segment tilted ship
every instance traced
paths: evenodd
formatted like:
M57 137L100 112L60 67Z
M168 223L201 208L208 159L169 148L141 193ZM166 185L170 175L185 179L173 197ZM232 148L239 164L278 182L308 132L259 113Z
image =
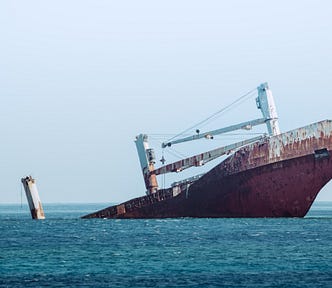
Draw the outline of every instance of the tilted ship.
M203 138L212 138L216 135L263 124L267 126L268 134L235 143L199 154L155 169L155 161L154 150L149 148L147 135L141 134L136 137L136 145L147 191L145 196L139 197L101 210L87 215L81 218L153 218L196 217L304 217L321 189L332 177L332 161L330 156L332 151L332 120L327 120L308 125L285 133L280 133L276 109L271 91L266 82L258 87L257 107L262 111L263 118L258 119L203 133L198 133L192 136L168 142L162 144L163 148L179 143L196 140ZM174 183L168 189L158 189L157 175L174 172L179 172L187 168L200 166L223 155L230 155L205 174Z

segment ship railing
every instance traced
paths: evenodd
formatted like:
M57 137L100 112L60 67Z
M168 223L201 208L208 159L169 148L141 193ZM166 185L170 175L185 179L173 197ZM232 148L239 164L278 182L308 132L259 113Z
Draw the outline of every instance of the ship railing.
M204 175L206 173L201 173L203 174L199 174L189 178L187 178L183 180L175 182L174 181L171 185L172 188L176 186L182 185L183 184L192 183L196 181Z

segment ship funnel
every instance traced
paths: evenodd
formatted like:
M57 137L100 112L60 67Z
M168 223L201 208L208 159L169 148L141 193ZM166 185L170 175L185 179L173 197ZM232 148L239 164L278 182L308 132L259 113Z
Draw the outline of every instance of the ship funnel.
M256 98L257 108L260 109L266 122L268 132L270 136L274 136L280 134L279 124L278 121L278 117L274 100L271 90L269 88L267 83L263 83L257 88L258 92L258 97Z

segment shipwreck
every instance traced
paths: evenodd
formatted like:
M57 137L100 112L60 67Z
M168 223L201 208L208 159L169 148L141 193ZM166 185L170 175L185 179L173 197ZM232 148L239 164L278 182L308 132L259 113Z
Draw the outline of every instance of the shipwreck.
M135 140L146 190L146 195L118 204L84 216L81 218L152 218L185 217L305 217L321 188L332 179L332 162L331 158L332 142L332 120L325 120L283 133L280 132L277 113L272 93L267 83L263 83L257 89L258 95L256 99L257 106L261 111L263 117L238 124L202 133L198 131L194 135L163 143L162 147L166 149L170 146L188 141L194 141L204 138L211 139L217 135L241 129L248 129L257 125L266 125L267 133L259 136L234 143L205 152L156 168L155 151L149 147L148 136L144 134L138 135ZM167 188L159 188L157 176L168 173L179 172L192 167L199 167L212 160L217 159L224 155L229 155L223 159L208 172L175 183Z

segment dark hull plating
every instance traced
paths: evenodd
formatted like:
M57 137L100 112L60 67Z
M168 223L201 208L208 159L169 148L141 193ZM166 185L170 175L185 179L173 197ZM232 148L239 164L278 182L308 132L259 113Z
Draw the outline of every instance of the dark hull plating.
M110 207L85 216L82 218L157 218L180 217L304 217L310 208L317 195L322 188L332 177L332 161L330 156L332 152L332 128L331 121L323 121L305 127L288 132L242 148L222 162L191 185L179 187L180 191L175 192L173 188L159 191L153 195L145 196L133 199L121 204Z

